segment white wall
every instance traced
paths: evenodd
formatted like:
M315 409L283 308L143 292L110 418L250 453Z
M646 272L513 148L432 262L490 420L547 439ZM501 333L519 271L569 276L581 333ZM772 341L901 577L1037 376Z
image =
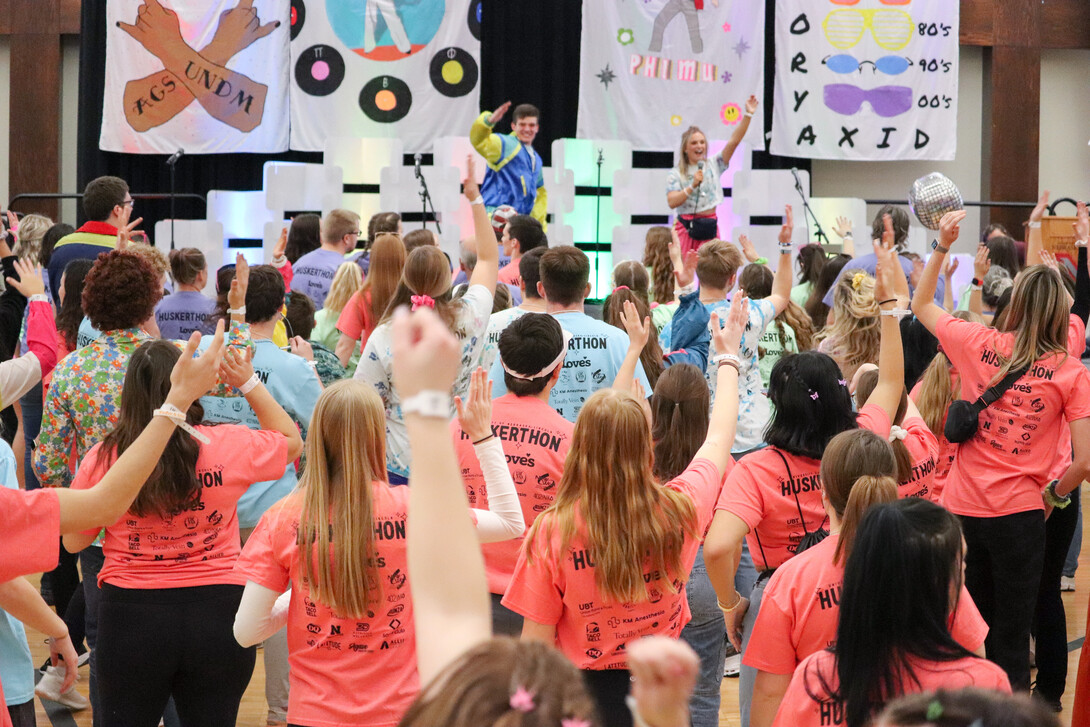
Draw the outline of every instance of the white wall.
M888 162L814 161L812 167L813 197L855 197L869 199L893 199L907 201L908 190L915 179L934 171L943 173L957 184L965 200L981 200L981 155L983 51L980 47L961 47L958 102L957 154L953 162L922 162L918 161ZM969 208L969 214L963 226L963 234L973 238L979 238L980 208ZM867 221L853 220L856 230L867 227L878 207L869 206ZM866 240L857 234L857 239Z
M1090 66L1090 50L1055 50L1042 52L1041 92L1040 190L1048 189L1053 197L1071 197L1084 200L1090 197L1090 118L1090 96L1087 91L1086 69ZM1065 205L1056 209L1059 215L1069 216L1075 214L1072 207Z
M9 83L10 69L10 41L8 37L0 37L0 204L6 210L9 197L9 151L10 87Z

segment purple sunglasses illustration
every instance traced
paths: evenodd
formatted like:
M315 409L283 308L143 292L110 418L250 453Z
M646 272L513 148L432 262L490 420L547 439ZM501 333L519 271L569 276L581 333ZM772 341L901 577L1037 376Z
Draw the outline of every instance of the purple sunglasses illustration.
M876 114L885 118L893 117L911 110L913 103L913 89L906 86L883 86L871 89L863 89L850 84L830 84L823 87L824 104L831 110L842 115L853 115L859 112L864 101L868 102Z

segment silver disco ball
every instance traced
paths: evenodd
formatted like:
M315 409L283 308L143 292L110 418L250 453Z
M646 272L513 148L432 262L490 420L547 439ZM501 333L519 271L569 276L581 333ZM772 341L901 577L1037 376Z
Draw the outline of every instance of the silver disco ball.
M931 230L939 230L941 219L945 213L964 209L963 198L956 185L943 174L935 172L915 180L909 192L908 201L910 208L923 226Z

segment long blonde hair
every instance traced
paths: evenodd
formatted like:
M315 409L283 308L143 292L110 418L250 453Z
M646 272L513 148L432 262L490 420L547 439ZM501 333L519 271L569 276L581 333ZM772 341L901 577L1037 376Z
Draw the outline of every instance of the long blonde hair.
M336 382L324 390L315 407L305 446L306 465L295 496L303 500L296 545L301 551L302 578L309 586L311 598L327 606L341 617L362 618L381 597L381 585L377 574L374 523L373 482L385 480L385 417L382 403L374 388L350 379Z
M864 271L856 269L846 269L834 289L833 301L834 321L831 327L827 326L819 335L819 339L830 343L827 353L834 358L846 378L850 379L861 364L877 362L880 334L880 311L874 295L875 279Z
M362 272L358 264L350 261L341 264L337 269L328 294L324 302L323 309L328 311L332 314L338 314L342 311L349 300L362 286L363 280Z
M1002 379L1011 370L1030 366L1040 359L1054 355L1062 356L1060 364L1067 355L1069 312L1066 289L1057 273L1044 265L1035 265L1024 269L1016 278L1010 301L1001 324L1001 330L1015 333L1011 356L1008 358L999 353L1001 364L993 379L992 384Z
M584 524L580 534L595 568L596 590L615 602L638 602L648 600L648 586L643 577L649 559L652 572L659 571L671 592L677 592L673 582L686 580L681 558L686 536L699 537L694 503L686 496L657 484L652 472L653 446L648 421L640 403L630 393L607 389L596 392L587 401L576 420L572 442L555 502L535 521L526 539L526 551L529 558L539 537L543 538L543 552L549 553L552 532L558 527L562 542L555 558L563 557L576 534L580 515Z
M37 263L40 254L41 244L45 234L54 224L51 219L43 215L32 213L20 218L17 238L13 251L14 255L21 258L26 257L31 258L32 262Z
M698 126L690 126L682 135L681 139L680 152L677 167L681 176L683 185L688 174L688 169L691 165L686 154L686 147L692 135L698 133L705 136L705 141L707 146L707 136Z
M938 435L942 433L948 408L954 399L961 397L960 376L955 376L951 370L952 364L941 348L920 377L918 396L914 402L922 417L930 430ZM986 325L982 317L969 311L956 311L953 316L963 320Z

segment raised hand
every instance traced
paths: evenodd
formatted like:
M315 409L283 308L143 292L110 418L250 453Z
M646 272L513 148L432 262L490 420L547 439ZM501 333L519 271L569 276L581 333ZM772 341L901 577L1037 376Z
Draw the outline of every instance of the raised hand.
M242 309L245 305L249 276L249 268L248 263L242 253L237 253L235 275L231 283L230 289L228 293L228 302L231 309L237 310Z
M225 353L220 368L220 379L237 389L250 380L254 373L252 362L252 349L238 350L229 349Z
M283 227L280 233L278 240L273 249L273 259L276 260L283 258L285 254L288 238L288 227Z
M950 249L957 240L960 234L960 224L968 214L965 210L956 210L945 213L940 221L940 238L939 242L940 246Z
M473 202L476 198L480 196L479 187L476 180L475 163L475 159L473 154L468 154L466 164L466 176L463 180L463 192L467 200Z
M793 218L793 211L792 207L789 203L785 208L784 222L778 236L778 241L781 246L786 246L791 244L794 225Z
M1060 272L1060 265L1054 253L1047 250L1040 250L1041 263L1058 273Z
M500 121L510 108L513 103L510 101L506 101L492 113L488 120L489 126L493 126Z
M738 241L745 258L749 263L754 263L760 258L751 240L744 234L739 234Z
M134 221L129 221L132 213L132 209L131 205L122 205L122 212L119 219L118 236L116 249L120 251L125 249L132 241L132 234L135 228L143 221L142 217L138 218Z
M978 280L982 281L989 270L991 265L989 254L989 249L986 244L980 244L974 258L974 277Z
M1047 209L1050 192L1048 190L1044 190L1039 199L1037 204L1032 211L1029 220L1032 223L1041 221Z
M189 339L181 356L175 364L170 377L171 387L166 400L185 412L193 402L215 387L225 349L224 336L224 324L221 319L217 324L211 345L199 356L195 358L201 339L201 334L195 331Z
M432 309L423 307L410 314L404 307L396 311L392 327L393 369L393 380L402 401L425 390L447 391L451 389L460 367L461 351L457 340Z
M628 659L632 680L632 694L637 706L637 711L642 722L649 725L680 725L689 723L689 702L699 672L700 662L695 652L685 642L660 636L640 638L629 646Z
M1076 244L1080 244L1084 246L1090 241L1090 217L1087 206L1085 202L1081 201L1077 203L1077 211L1076 220L1073 224L1076 240Z
M722 324L717 313L712 313L710 323L713 337L714 349L719 354L728 353L737 354L745 326L748 322L748 298L744 295L744 291L739 290L732 301L725 325Z
M118 21L117 26L143 45L148 52L162 60L169 70L170 66L169 60L183 54L188 47L181 34L179 19L174 11L165 7L157 0L146 0L137 10L137 17L134 25Z
M460 397L455 397L455 404L460 425L464 433L474 442L487 438L491 433L491 400L492 382L489 378L488 373L482 367L478 367L471 376L470 387L465 400Z
M755 113L758 108L759 104L757 97L755 95L751 95L745 103L745 110L746 114L751 115Z
M850 219L842 216L837 216L834 226L832 228L835 234L842 239L852 233L853 226Z
M6 277L7 283L27 298L37 294L44 294L45 287L42 269L41 265L34 265L28 260L17 260L13 261L15 270L18 275L18 279Z
M959 266L959 260L955 257L948 257L944 263L942 271L944 277L948 280L952 278Z
M621 313L621 319L630 341L630 346L642 351L651 335L651 317L645 317L641 323L635 304L630 301L625 301Z

